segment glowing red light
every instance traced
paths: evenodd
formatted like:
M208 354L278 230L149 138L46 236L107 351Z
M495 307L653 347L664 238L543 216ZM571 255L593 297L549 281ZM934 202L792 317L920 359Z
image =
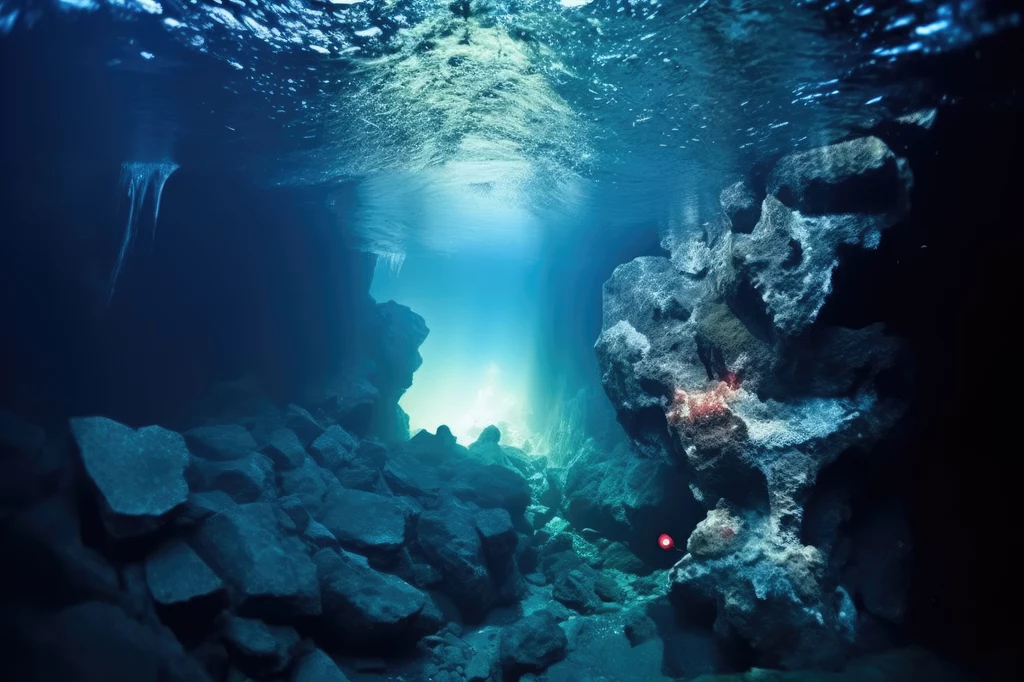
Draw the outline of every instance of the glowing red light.
M673 540L670 535L665 534L661 534L658 539L658 544L660 548L666 551L674 549L675 545Z

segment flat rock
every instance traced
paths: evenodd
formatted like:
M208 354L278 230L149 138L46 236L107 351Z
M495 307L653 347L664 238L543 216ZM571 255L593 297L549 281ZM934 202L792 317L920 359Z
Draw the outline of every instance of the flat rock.
M395 555L406 543L410 512L409 507L400 503L397 499L359 490L349 490L339 487L328 496L320 522L335 536L342 545L363 553L378 555Z
M328 632L341 637L347 645L359 642L370 644L395 643L413 632L414 622L423 610L427 601L426 595L396 576L379 572L370 567L361 557L324 548L314 556L322 589L324 614L321 620Z
M146 582L154 600L159 604L166 606L182 604L195 600L215 596L223 592L225 587L223 582L192 548L184 540L176 539L162 545L147 557L145 564Z
M190 450L198 456L217 461L227 461L243 457L258 449L256 441L245 427L235 424L223 424L197 427L185 432L184 436Z
M554 616L545 610L541 610L523 618L509 626L502 632L499 642L499 665L506 679L518 680L523 674L542 672L551 665L565 657L568 644L568 639Z
M295 432L287 428L281 428L273 431L269 437L269 441L264 447L262 451L271 458L276 469L281 470L292 469L302 465L307 455L306 451Z
M227 509L209 518L197 532L194 543L198 554L228 583L238 613L245 616L264 617L275 620L317 615L321 612L320 596L316 570L301 541L296 537L285 534L279 527L274 506L267 503L251 503Z
M300 658L296 663L289 682L349 682L349 680L329 656L320 649L316 650Z
M98 489L104 512L104 523L113 537L130 537L150 532L163 523L168 513L186 501L189 494L184 472L189 462L189 452L181 435L157 426L151 426L136 430L104 417L71 418L71 430L78 445L86 471Z

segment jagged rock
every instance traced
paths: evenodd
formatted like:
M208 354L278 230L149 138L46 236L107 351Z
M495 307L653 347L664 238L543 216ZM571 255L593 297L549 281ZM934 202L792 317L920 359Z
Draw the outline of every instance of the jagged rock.
M270 458L257 452L250 452L242 457L228 461L207 461L196 457L189 471L189 482L192 489L198 491L218 490L227 493L236 503L244 503L260 501L271 501L276 498L276 487L273 464Z
M195 548L200 555L228 585L239 615L266 618L275 620L317 615L322 611L316 569L299 539L285 534L279 527L274 505L266 503L251 503L227 509L209 518L200 528L195 537Z
M242 670L251 675L265 676L279 673L287 668L300 644L300 637L294 628L288 626L268 625L261 620L239 617L226 613L221 620L221 629L222 635L230 651Z
M307 527L311 522L310 514L297 495L289 495L279 498L278 503L279 507L293 523L297 532L301 533L305 531Z
M521 516L531 501L529 484L519 472L501 465L491 464L477 467L466 466L458 474L452 484L452 492L461 499L487 508L502 507L515 516Z
M340 544L337 538L325 526L312 519L302 532L302 538L312 547L316 550L327 548L336 549L340 549Z
M166 542L148 556L145 563L145 573L146 583L153 598L159 605L172 606L207 598L216 599L224 590L224 583L187 543L179 539Z
M503 630L499 643L499 665L505 680L519 680L524 673L537 673L542 672L551 665L565 657L568 644L568 639L553 615L546 611L542 610L521 619Z
M320 468L308 454L302 464L294 469L281 472L278 476L281 496L296 496L308 511L315 516L321 516L325 507L331 473Z
M595 591L595 577L592 572L581 570L582 566L559 575L553 582L552 595L554 599L579 612L586 614L595 612L600 605L600 601Z
M425 512L419 518L416 534L419 545L430 562L442 572L444 590L471 619L479 617L494 602L496 595L487 567L482 542L476 529L473 511L450 501L439 509Z
M349 680L329 656L320 649L316 649L298 660L292 672L290 682L349 682Z
M97 602L85 602L62 610L44 619L33 627L29 640L20 653L24 663L22 680L74 680L84 682L209 682L209 678L194 659L186 655L175 638L165 631L157 631L134 620L117 607Z
M734 551L747 539L747 535L744 531L744 521L731 513L729 509L723 506L708 512L707 517L699 523L688 539L686 547L688 552L696 557L705 557L710 558L719 557Z
M293 469L302 465L307 455L306 451L295 432L287 428L273 430L269 437L269 441L262 451L271 458L276 469L281 470Z
M211 490L199 492L190 492L187 500L175 520L180 526L188 528L196 525L212 515L237 504L226 492L219 490Z
M493 567L505 567L509 566L514 556L518 541L518 536L507 511L503 509L489 509L476 514L476 527L482 541L485 553Z
M360 441L352 459L359 464L367 468L377 471L381 471L384 467L387 461L388 455L388 451L385 445L378 441L370 439L365 439Z
M318 551L314 558L322 588L324 613L321 619L326 634L349 646L391 646L415 633L415 622L427 603L426 595L394 575L377 572L362 558L344 551L338 552L328 549Z
M423 362L418 350L429 333L424 319L409 308L391 301L377 304L375 323L371 332L378 340L376 347L376 370L373 377L373 383L379 391L380 397L373 432L388 441L408 437L408 419L398 406L399 399L412 384L413 374Z
M300 406L293 403L288 405L285 416L285 425L293 431L303 445L307 446L314 442L325 430L313 417L309 412Z
M746 182L741 180L723 190L720 195L720 202L723 212L729 219L732 232L739 233L750 233L758 221L760 214L760 203L758 198Z
M749 235L736 235L733 258L741 275L758 291L775 328L786 335L796 335L814 322L832 290L833 271L839 265L838 252L841 246L855 246L868 249L878 248L883 230L894 224L894 218L885 214L804 215L790 208L773 196L769 196L763 201L760 220Z
M768 191L789 207L806 214L885 213L899 213L905 210L906 196L909 189L909 173L904 161L895 156L882 140L875 137L864 137L783 157L776 165L768 179Z
M155 425L135 430L104 417L71 418L70 424L86 470L100 494L106 528L115 538L130 537L150 532L164 523L169 512L185 502L188 496L185 469L189 461L189 453L182 436Z
M609 569L621 571L625 573L640 574L645 573L645 567L644 562L631 551L627 546L620 542L612 542L601 552L601 567L605 569Z
M247 429L237 424L222 424L218 425L196 427L185 432L184 436L189 448L194 454L207 459L218 461L228 461L244 457L258 449L257 443Z
M639 609L632 609L626 614L623 626L623 631L631 646L635 647L657 637L657 627L655 621Z
M325 502L324 510L319 520L338 540L345 547L377 557L394 557L406 543L410 517L410 508L396 499L359 490L349 490L339 487L330 491Z
M334 471L348 464L358 444L355 438L339 426L334 425L327 428L320 436L316 438L310 446L310 451L314 458L321 467Z

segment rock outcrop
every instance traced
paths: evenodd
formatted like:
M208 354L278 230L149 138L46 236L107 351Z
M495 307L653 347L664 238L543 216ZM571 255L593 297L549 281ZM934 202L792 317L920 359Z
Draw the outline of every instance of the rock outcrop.
M907 165L876 138L863 138L782 158L769 176L768 191L757 211L750 186L740 183L722 192L722 213L705 234L675 244L671 258L644 257L617 268L605 286L603 331L596 345L605 389L637 451L652 462L674 466L708 514L689 534L686 554L671 571L671 584L690 604L712 603L716 610L715 632L722 642L743 642L761 663L786 667L839 665L858 642L858 613L850 593L857 585L842 580L841 565L852 562L881 580L884 562L832 557L840 527L821 523L820 517L836 516L829 504L816 504L810 519L806 507L821 471L841 457L861 456L890 431L909 404L909 368L903 344L878 325L855 329L825 326L818 320L831 292L833 275L849 249L873 249L906 212L911 179ZM879 614L897 614L899 600L882 588L868 601ZM819 534L813 545L807 539L811 527ZM858 546L875 548L880 546L864 540Z

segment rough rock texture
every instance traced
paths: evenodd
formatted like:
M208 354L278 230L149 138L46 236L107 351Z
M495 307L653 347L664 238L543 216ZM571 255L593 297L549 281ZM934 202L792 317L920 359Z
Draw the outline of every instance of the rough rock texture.
M276 498L276 488L273 461L268 457L256 452L249 452L241 457L230 461L209 461L197 457L189 470L188 478L191 490L199 492L210 491L220 491L225 493L238 503L244 503L260 501L270 501Z
M338 540L343 546L377 557L394 556L405 545L410 521L410 507L393 498L362 491L336 488L327 495L323 513L319 520Z
M274 506L267 503L252 503L227 509L205 520L195 537L196 548L199 554L229 586L238 613L245 616L264 617L277 620L319 615L321 611L320 593L316 569L300 539L285 534L279 526Z
M295 665L290 680L294 682L349 682L349 678L341 671L330 657L321 650L317 649L299 659Z
M553 615L547 611L540 611L522 619L505 629L502 633L499 645L499 664L505 680L518 680L525 673L541 672L554 663L565 657L568 641L564 632Z
M596 345L603 384L636 451L650 461L674 465L697 501L709 510L705 519L688 530L687 553L669 574L676 591L695 608L710 602L717 612L715 632L723 642L743 642L761 663L791 667L840 664L857 641L858 612L850 595L856 579L842 580L842 566L849 563L876 577L885 572L897 544L876 534L854 546L852 555L839 555L837 512L827 498L805 513L820 472L840 457L862 456L897 423L909 403L909 368L902 344L876 325L854 330L825 326L817 320L831 293L833 271L841 267L846 249L876 249L883 233L904 216L911 179L907 166L876 138L863 138L783 158L772 171L756 224L750 225L751 189L736 185L722 193L723 214L704 235L673 243L672 258L643 257L617 268L605 286L603 331ZM582 485L588 475L570 470L567 482L570 514L582 511L572 497L599 499L606 480ZM885 617L898 615L900 602L892 594L860 595ZM856 558L874 550L881 559Z
M244 671L252 675L265 676L279 673L287 668L300 644L300 637L293 627L285 626L271 626L259 620L239 617L228 614L221 620L221 631L225 642Z
M99 491L107 530L115 537L127 537L151 532L165 521L167 514L186 501L188 490L184 473L189 460L189 453L182 436L155 425L136 430L103 417L87 417L71 419L71 429L79 448L85 469Z
M431 563L440 570L443 576L445 590L467 614L471 618L478 618L496 599L495 589L488 571L484 548L476 529L474 511L454 502L449 502L440 509L424 512L419 519L416 532L418 543Z
M193 428L184 434L187 443L191 451L198 456L217 461L231 460L240 458L257 449L257 443L247 429L237 424L223 424Z
M159 604L167 606L181 604L216 595L224 590L224 583L187 543L181 540L172 540L161 546L148 557L145 564L146 581L154 600Z

